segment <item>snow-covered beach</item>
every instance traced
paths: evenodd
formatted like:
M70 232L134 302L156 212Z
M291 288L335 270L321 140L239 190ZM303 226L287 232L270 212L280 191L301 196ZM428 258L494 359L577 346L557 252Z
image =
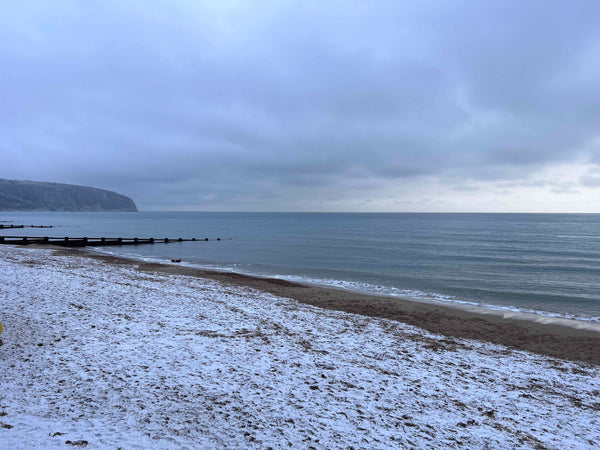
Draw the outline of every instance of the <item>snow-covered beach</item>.
M439 448L453 446L486 448L594 448L600 445L600 366L559 359L477 341L436 335L404 323L319 308L247 287L178 274L143 271L128 263L107 263L103 260L48 250L0 246L0 320L4 327L0 352L0 448L87 446L91 448L243 448L247 447L338 448Z

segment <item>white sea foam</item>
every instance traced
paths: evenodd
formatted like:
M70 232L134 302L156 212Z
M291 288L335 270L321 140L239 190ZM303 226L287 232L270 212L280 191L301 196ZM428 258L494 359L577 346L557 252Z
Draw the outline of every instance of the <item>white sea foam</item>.
M511 314L520 314L543 317L549 319L568 320L582 322L591 322L594 326L591 327L600 331L600 326L596 328L595 324L600 324L600 317L581 317L570 315L530 309L464 300L452 296L429 292L424 292L417 290L403 289L360 282L330 279L325 279L286 275L274 275L274 277L291 281L319 286L332 287L355 292L376 295L443 304L449 306L457 306L477 308L478 312L483 312L488 311L492 313L496 311Z

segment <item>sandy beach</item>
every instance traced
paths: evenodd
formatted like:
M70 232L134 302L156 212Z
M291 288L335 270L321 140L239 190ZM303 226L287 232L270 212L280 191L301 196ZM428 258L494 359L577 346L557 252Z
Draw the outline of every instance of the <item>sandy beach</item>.
M474 448L593 448L599 445L600 334L594 331L459 310L436 304L417 303L229 273L208 272L179 266L144 263L75 251L0 246L0 320L4 327L0 352L0 448L87 446L91 448L222 448L227 447L360 448L443 448L455 446Z

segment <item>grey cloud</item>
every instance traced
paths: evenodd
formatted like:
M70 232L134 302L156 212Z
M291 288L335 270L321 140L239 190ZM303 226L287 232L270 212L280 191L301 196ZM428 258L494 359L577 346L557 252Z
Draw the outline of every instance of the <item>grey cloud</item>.
M600 187L600 176L582 175L579 179L580 184L586 187L588 187L595 188Z
M476 192L480 190L481 188L475 186L467 185L458 185L453 187L453 190L459 192Z
M0 177L83 183L122 190L147 208L164 207L161 195L173 202L206 208L208 197L237 204L255 197L266 208L282 208L291 204L339 198L363 182L377 183L426 175L498 180L522 180L546 164L583 157L581 148L599 135L600 88L589 50L600 44L600 34L595 23L600 11L598 2L434 2L264 2L239 5L195 2L65 2L50 6L43 2L5 4L0 19L0 98L0 152L6 162L0 170Z

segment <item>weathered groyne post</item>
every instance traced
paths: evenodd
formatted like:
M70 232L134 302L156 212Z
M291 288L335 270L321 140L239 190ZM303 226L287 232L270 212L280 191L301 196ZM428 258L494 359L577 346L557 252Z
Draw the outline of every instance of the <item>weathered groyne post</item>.
M135 245L160 243L183 242L191 241L196 242L202 241L207 242L209 238L200 239L196 238L164 238L160 239L152 238L141 238L137 237L129 238L124 238L120 237L114 238L101 237L97 238L84 236L85 237L73 237L25 236L0 236L0 244L26 245L33 244L51 244L70 247L97 246L122 245ZM221 241L221 238L216 238L215 241Z

